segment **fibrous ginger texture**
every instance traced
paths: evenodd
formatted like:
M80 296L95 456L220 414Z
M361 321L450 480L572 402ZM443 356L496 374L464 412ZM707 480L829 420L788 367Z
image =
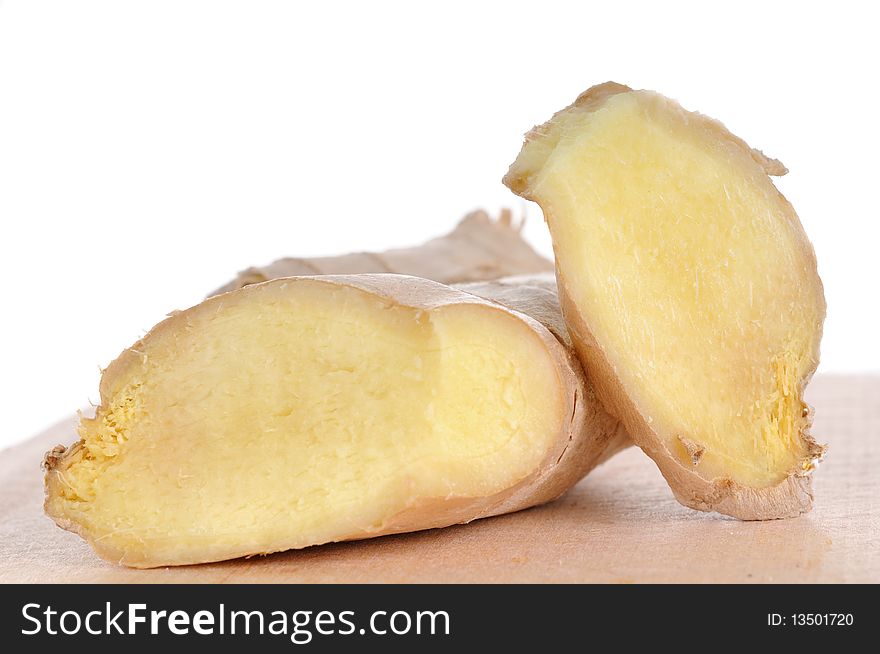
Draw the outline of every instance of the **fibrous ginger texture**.
M101 380L101 402L94 417L81 420L80 441L68 449L56 448L46 458L46 512L62 526L81 534L103 558L136 567L197 563L459 523L552 500L578 480L618 444L617 422L599 408L576 360L550 329L527 315L469 293L423 279L398 275L352 275L277 279L216 296L164 320L108 367ZM508 304L553 305L538 312L552 315L556 300L538 285L520 284L517 291L499 281L481 290L505 296Z
M804 387L817 365L825 304L813 250L793 209L767 176L786 173L783 165L750 148L714 120L687 111L663 96L610 83L592 88L547 123L533 130L504 180L511 190L540 204L552 234L562 309L582 362L607 410L621 419L635 441L656 461L679 500L689 506L753 520L798 515L812 506L810 475L822 450L809 435L810 411L803 399Z

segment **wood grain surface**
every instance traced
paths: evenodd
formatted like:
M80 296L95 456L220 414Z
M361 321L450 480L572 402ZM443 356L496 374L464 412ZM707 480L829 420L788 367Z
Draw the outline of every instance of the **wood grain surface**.
M814 436L831 446L827 458L816 473L814 510L806 516L782 521L744 522L691 510L678 505L653 463L634 447L605 464L556 502L522 512L453 527L350 543L333 544L273 555L206 565L150 570L127 569L101 561L81 539L56 527L42 512L42 475L39 465L43 452L55 444L75 441L74 419L65 420L21 445L0 452L0 582L43 583L74 582L235 582L614 582L880 582L880 377L818 376L807 394L816 409Z

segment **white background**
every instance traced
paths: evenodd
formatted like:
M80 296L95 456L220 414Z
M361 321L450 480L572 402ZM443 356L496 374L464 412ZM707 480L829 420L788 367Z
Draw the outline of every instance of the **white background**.
M244 267L287 255L316 255L408 245L447 231L462 214L476 207L511 207L528 215L527 237L549 255L549 240L538 209L514 197L499 181L520 148L522 134L593 84L611 79L636 87L654 89L725 122L733 131L792 169L778 184L798 210L817 251L829 307L820 371L880 370L878 334L878 151L878 21L869 2L600 2L366 2L4 1L0 3L0 278L4 282L0 342L4 411L0 445L16 442L97 398L98 370L172 309L190 306Z

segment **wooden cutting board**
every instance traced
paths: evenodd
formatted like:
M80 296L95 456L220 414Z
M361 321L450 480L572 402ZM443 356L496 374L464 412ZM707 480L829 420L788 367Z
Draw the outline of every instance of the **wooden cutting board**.
M557 502L526 511L449 528L340 544L216 564L151 570L133 570L102 562L79 537L61 530L42 514L42 474L39 468L42 453L55 444L75 441L73 419L66 420L21 445L0 452L0 582L48 583L71 582L616 582L880 582L880 377L819 376L812 384L807 398L816 406L815 437L830 444L829 455L815 476L816 508L806 516L782 521L744 522L682 508L675 500L653 463L634 447L598 469Z

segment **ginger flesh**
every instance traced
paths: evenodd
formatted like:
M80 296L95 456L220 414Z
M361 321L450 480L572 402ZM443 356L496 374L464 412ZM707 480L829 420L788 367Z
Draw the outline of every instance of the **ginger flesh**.
M809 436L810 416L801 391L816 367L825 305L813 252L792 209L769 179L768 172L779 174L781 165L750 149L716 122L688 111L656 94L612 84L596 87L531 135L505 180L515 191L541 205L552 233L563 308L588 372L603 369L595 380L600 397L624 422L639 444L656 458L666 458L702 478L758 490L771 487L791 476L808 474L821 450ZM668 461L664 471L680 498L699 508L717 508L670 470ZM739 506L725 511L743 517L780 517L792 507L751 508Z
M463 302L419 310L357 288L306 278L270 282L208 300L196 308L172 316L111 365L102 380L102 402L94 419L82 420L80 442L52 463L47 476L47 513L85 536L105 558L138 567L211 561L382 533L400 513L431 502L493 496L522 482L544 462L568 420L557 365L533 329L511 313L484 302ZM443 525L443 517L428 514L422 527Z

